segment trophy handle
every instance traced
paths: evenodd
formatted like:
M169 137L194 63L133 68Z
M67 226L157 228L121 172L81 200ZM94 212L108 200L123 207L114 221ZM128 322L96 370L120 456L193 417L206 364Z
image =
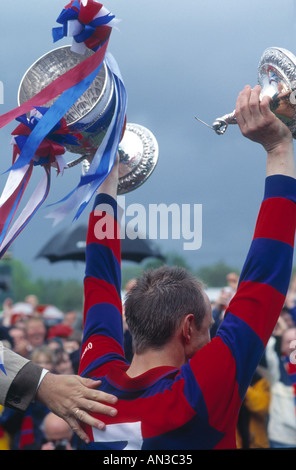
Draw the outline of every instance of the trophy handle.
M271 109L275 111L276 104L278 106L277 99L283 99L289 97L290 93L285 93L284 97L280 98L279 81L275 79L276 78L271 79L266 76L264 76L261 83L262 89L260 96L260 101L263 96L269 96L272 100ZM235 113L235 109L233 112L216 119L212 125L213 130L219 135L223 135L226 131L228 127L228 125L237 124Z
M223 135L226 131L228 127L229 124L237 124L237 122L235 114L235 109L233 112L216 119L212 125L213 130L219 135Z

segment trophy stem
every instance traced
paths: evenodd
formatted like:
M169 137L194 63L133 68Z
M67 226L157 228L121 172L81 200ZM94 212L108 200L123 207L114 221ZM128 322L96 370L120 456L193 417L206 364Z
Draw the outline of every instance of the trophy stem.
M233 112L225 115L220 118L217 118L212 125L212 127L217 134L219 135L223 135L226 131L227 128L229 124L237 124L237 121L235 115L235 109Z

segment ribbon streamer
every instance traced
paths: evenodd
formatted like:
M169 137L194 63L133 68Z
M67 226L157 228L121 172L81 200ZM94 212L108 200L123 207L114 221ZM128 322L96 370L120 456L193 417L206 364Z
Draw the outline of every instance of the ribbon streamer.
M0 226L1 230L0 241L0 257L2 256L15 238L23 229L46 198L48 194L50 186L50 170L51 166L56 166L58 170L63 168L61 157L65 151L63 143L77 144L77 139L82 136L70 135L65 119L62 119L60 123L55 125L52 130L42 142L37 149L33 149L30 161L26 164L21 164L17 168L10 171L9 176L0 200ZM14 135L14 144L13 161L17 162L21 160L23 150L28 144L30 136L48 111L48 108L37 108L29 120L26 116L22 116L17 119L20 123L16 129L11 133ZM9 233L8 231L32 174L33 165L40 165L44 166L46 174L46 183L44 179L42 184L34 194L23 212L17 220Z
M106 62L113 76L115 88L115 108L113 116L102 142L95 155L90 165L87 175L81 177L80 181L77 187L63 199L54 204L59 204L64 202L65 204L49 214L45 217L54 219L54 226L58 224L69 212L79 205L78 209L73 220L77 220L89 202L96 191L109 174L114 164L119 145L121 139L125 121L127 106L127 93L117 64L111 53L106 53Z
M36 188L29 200L27 204L19 216L10 230L5 236L0 246L0 259L10 246L15 239L27 225L38 210L46 199L48 195L50 188L50 182L51 178L50 173L50 165L44 165L45 175Z

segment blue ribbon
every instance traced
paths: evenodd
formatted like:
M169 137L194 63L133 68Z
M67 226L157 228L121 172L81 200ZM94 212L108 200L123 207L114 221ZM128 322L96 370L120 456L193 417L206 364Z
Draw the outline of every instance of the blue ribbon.
M127 93L119 72L114 64L110 63L110 68L113 74L116 97L116 103L113 117L105 136L91 164L88 175L81 176L80 181L76 188L61 200L49 206L62 203L68 201L72 198L73 207L78 200L82 200L74 217L73 221L77 220L87 206L92 197L96 191L109 174L114 164L122 133L126 114L127 102ZM65 215L72 208L70 204L54 212L50 217L60 213ZM96 168L96 160L100 162Z
M65 91L47 111L42 118L38 122L32 130L31 134L28 137L22 149L20 156L8 171L18 169L27 164L31 161L35 154L37 149L44 139L51 131L73 105L88 88L91 84L101 69L102 63L101 63L98 68L93 71L90 75L76 85Z
M62 128L60 120L51 130L49 134L46 137L47 139L52 141L61 145L67 144L72 145L79 145L77 137L73 135L68 133L62 134L55 134L55 132ZM28 120L25 114L15 119L27 126L32 132L41 119L33 116ZM29 135L19 135L14 138L21 152L24 147L28 139ZM36 107L35 109L37 110L44 116L49 109L45 107Z

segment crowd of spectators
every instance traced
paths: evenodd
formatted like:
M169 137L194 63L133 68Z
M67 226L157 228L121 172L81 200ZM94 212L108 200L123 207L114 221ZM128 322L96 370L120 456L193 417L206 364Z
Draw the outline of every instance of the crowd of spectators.
M237 432L237 446L242 449L267 448L296 448L296 276L294 276L291 283L285 302L277 323L245 396L238 419ZM213 312L214 324L211 330L211 336L214 338L222 321L227 307L236 290L239 277L234 273L230 273L227 277L227 286L221 290L220 294L213 304Z
M238 417L237 434L237 447L243 449L281 447L296 447L296 286L296 276L291 283L284 307L245 397ZM33 295L29 295L21 302L15 304L9 299L5 299L0 320L0 340L16 352L56 374L78 374L80 349L82 338L82 315L76 311L62 312L53 305L39 305L38 299ZM33 402L25 414L6 408L0 408L0 450L46 450L59 449L74 450L78 448L79 441L65 421L52 413L42 404ZM212 308L214 323L211 330L212 339L216 336L228 305L236 290L239 277L234 273L229 273L226 279L226 287L222 288L218 297L212 301ZM132 342L125 321L124 326L127 358L132 359ZM127 291L135 280L126 285Z
M17 353L50 371L57 374L78 374L80 349L82 337L82 318L80 313L76 311L62 312L53 305L40 305L36 296L28 295L23 302L14 303L8 297L3 304L3 309L0 319L0 341ZM37 402L33 402L25 414L5 407L0 408L0 450L42 450L66 448L68 450L76 449L79 444L79 440L73 433L66 422L49 411L46 406Z

